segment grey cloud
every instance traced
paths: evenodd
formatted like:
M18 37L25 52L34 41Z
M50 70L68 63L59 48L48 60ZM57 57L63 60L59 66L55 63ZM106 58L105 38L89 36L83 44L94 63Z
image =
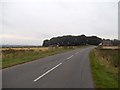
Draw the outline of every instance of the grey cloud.
M30 37L34 39L36 38L38 40L20 40L20 38L19 38L19 42L15 42L17 41L17 38L12 39L6 38L5 37L3 43L5 44L10 42L10 41L15 44L33 44L37 45L38 44L42 44L42 41L47 38L50 38L54 36L71 34L72 35L78 35L82 34L91 35L97 35L104 38L110 38L112 39L117 38L117 18L117 3L115 2L96 2L98 3L92 2L84 3L73 1L75 0L69 0L71 1L66 0L64 1L56 0L46 1L47 0L40 2L10 2L4 3L4 23L3 23L5 28L4 29L4 34L7 35L15 35L19 37L26 37Z

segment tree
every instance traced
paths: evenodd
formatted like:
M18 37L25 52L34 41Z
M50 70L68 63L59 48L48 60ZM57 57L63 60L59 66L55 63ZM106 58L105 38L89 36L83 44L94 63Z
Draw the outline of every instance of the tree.
M101 43L102 41L102 39L96 36L90 36L88 37L84 35L79 36L75 36L67 35L68 36L54 37L49 40L44 40L43 45L44 46L48 46L52 45L57 46L57 45L62 46L76 46L89 44L92 45L97 45Z

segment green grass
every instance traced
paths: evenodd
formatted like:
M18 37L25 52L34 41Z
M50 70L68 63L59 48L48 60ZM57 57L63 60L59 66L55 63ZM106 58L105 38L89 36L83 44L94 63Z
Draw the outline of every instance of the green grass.
M90 53L90 57L91 65L92 73L94 81L95 87L98 88L118 88L118 74L110 72L109 71L109 70L105 68L106 67L102 65L99 63L99 59L100 58L96 57L95 52L95 50L92 50Z
M52 48L54 49L50 48L49 50L45 51L41 51L27 50L11 50L2 52L2 68L5 68L19 64L31 61L41 58L56 54L70 50L76 49L72 47L67 48L69 47L64 47L62 48Z

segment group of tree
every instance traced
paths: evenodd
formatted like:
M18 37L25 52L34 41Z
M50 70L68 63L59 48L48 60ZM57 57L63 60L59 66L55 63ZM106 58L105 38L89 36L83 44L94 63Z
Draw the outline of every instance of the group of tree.
M117 46L120 45L120 40L114 39L115 40L111 40L111 42L113 46Z
M78 36L66 35L68 36L64 36L54 37L49 40L44 40L43 45L43 46L47 47L48 46L73 46L88 45L97 45L101 43L102 41L102 39L96 36L88 36L82 35Z

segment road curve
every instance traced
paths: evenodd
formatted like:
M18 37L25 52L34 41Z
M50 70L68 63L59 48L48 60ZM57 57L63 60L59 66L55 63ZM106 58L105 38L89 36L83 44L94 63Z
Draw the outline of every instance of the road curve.
M51 56L37 60L23 64L15 66L8 68L2 70L3 82L3 88L94 88L91 72L90 68L89 55L90 50L95 47L86 47L88 48L83 48L74 50L67 52Z

